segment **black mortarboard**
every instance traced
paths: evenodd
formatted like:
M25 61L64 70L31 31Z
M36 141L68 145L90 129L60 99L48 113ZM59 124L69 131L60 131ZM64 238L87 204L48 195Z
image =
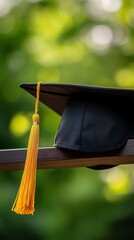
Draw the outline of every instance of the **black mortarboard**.
M129 138L134 138L134 118L133 114L134 96L134 89L112 88L80 85L64 84L47 84L43 83L45 84L41 84L40 93L40 101L46 105L57 113L62 116L61 120L55 139L54 145L55 147L68 149L86 152L103 152L116 150L124 146ZM36 90L37 84L23 83L19 86L24 89L34 96L36 96Z

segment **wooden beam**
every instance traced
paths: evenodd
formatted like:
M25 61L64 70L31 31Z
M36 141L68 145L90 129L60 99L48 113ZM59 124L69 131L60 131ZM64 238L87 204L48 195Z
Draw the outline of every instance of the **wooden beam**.
M38 169L60 168L84 167L89 167L100 166L108 165L108 166L112 165L129 164L133 164L134 162L134 140L132 139L133 140L128 140L127 144L121 149L113 152L105 153L85 153L81 152L55 148L39 148L38 161ZM1 171L5 171L22 170L24 167L25 158L26 154L26 149L7 149L3 150L0 150L0 169Z

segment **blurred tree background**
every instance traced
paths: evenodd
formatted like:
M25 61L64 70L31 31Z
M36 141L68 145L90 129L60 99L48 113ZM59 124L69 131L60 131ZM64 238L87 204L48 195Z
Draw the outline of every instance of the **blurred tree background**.
M134 88L134 0L0 0L0 113L0 149L26 147L28 139L35 99L18 87L21 82L35 82L39 80L46 82L84 84ZM134 239L134 166L127 165L101 171L96 171L88 168L39 170L37 174L36 205L36 211L34 216L20 216L10 212L21 178L21 171L11 172L0 172L0 239L11 239L68 240L108 240L119 239L126 240ZM60 117L40 103L41 123L41 135L40 146L52 146L54 137L59 123Z

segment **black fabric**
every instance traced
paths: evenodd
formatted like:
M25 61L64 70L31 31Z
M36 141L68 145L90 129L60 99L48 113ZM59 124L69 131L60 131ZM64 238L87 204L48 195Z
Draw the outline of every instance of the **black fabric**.
M133 117L129 117L129 112L131 108L127 107L127 110L124 111L124 104L126 104L126 99L122 98L122 99L110 97L108 96L98 95L98 98L90 96L77 96L70 98L63 113L62 117L57 134L56 134L54 146L73 150L77 150L85 152L103 152L115 150L121 148L126 143L127 139L133 137L134 133L133 121Z

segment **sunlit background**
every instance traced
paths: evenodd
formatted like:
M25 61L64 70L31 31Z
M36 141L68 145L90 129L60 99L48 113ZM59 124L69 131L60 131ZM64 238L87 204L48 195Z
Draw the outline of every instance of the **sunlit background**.
M39 80L52 83L65 83L134 88L134 0L33 0L0 0L0 122L0 149L27 147L27 143L35 99L18 87L21 82L35 82ZM41 170L37 172L36 209L34 216L18 216L10 211L21 179L21 171L15 172L0 172L0 240L11 239L68 240L120 240L129 240L134 239L133 229L134 225L134 165L126 165L105 170L97 171L86 168ZM45 106L40 104L41 121L40 125L41 131L40 146L53 146L54 137L61 118Z

